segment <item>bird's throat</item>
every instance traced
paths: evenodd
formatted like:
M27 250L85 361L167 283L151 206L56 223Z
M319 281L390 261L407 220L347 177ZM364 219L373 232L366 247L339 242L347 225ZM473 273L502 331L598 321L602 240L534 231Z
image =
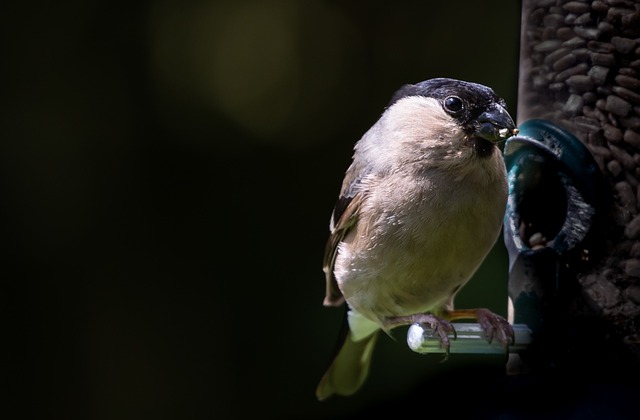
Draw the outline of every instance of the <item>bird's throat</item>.
M473 147L477 155L481 158L486 158L490 157L493 153L495 145L491 141L481 138L482 137L470 136L466 142L468 146Z

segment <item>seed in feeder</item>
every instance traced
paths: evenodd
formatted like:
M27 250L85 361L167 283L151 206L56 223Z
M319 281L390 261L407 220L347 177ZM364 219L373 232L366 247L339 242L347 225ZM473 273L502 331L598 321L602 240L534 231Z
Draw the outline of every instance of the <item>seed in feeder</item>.
M539 232L535 232L537 233L532 234L529 239L529 244L532 249L538 249L544 247L547 241L545 237Z
M636 215L626 226L624 232L625 236L630 239L635 239L639 237L640 235L640 216Z
M561 45L561 41L557 40L547 40L549 41L544 41L538 44L534 47L534 51L537 52L550 52L555 50Z
M591 78L596 85L600 85L604 84L607 78L609 72L609 68L601 66L593 66L588 72L589 77Z
M599 131L601 127L598 121L592 118L584 116L578 116L574 119L574 123L579 130L589 133L595 133Z
M626 118L620 118L619 120L620 124L627 128L630 128L635 130L640 131L640 117L632 115Z
M593 81L589 76L585 75L574 75L570 77L564 82L575 92L580 93L593 90Z
M583 106L584 102L581 96L575 94L571 94L564 106L563 110L567 116L573 116L577 115L580 110Z
M590 8L590 4L582 3L578 1L570 1L563 5L562 8L563 9L568 12L571 13L581 14L582 13L588 12Z
M611 44L603 42L592 40L588 42L587 46L589 50L599 53L609 53L613 52L615 48Z
M600 32L601 38L607 38L611 36L616 31L614 26L607 22L602 21L598 23L597 27Z
M592 2L591 7L594 12L601 13L606 13L608 9L608 7L604 2L599 0L596 0Z
M627 152L623 148L615 146L610 143L609 148L614 158L619 161L619 163L626 169L624 170L630 171L634 170L636 166L634 158Z
M621 130L617 127L616 127L611 124L607 123L603 124L604 130L604 134L607 140L614 143L621 141L623 137L623 134Z
M622 168L618 161L614 160L612 160L607 163L607 168L611 174L615 177L617 177L622 172Z
M591 17L590 13L584 13L580 15L573 21L574 25L587 25L592 23L593 21Z
M619 37L620 36L615 36L611 38L611 42L618 51L623 54L627 54L633 51L636 45L636 41L632 39Z
M585 40L581 38L576 36L576 37L571 38L566 41L562 43L563 46L571 49L575 49L583 47L587 44Z
M634 90L640 89L640 81L636 78L629 75L625 75L622 71L624 69L620 69L619 74L615 77L615 81L619 86ZM632 70L631 68L627 70Z
M598 39L600 36L601 32L599 29L593 28L575 27L574 30L577 35L584 39Z
M611 53L592 53L591 56L592 63L595 65L601 65L609 67L614 66L616 61L615 59L615 55Z
M583 62L570 68L560 72L556 74L553 78L556 81L563 81L574 75L581 74L586 74L589 68L589 64ZM553 73L550 73L550 77Z
M624 99L636 104L640 104L640 94L637 93L629 89L619 86L613 86L612 90L616 94Z
M593 154L602 158L608 160L612 159L612 154L608 147L599 146L591 144L587 145L592 154Z
M544 27L551 27L555 28L559 27L563 24L564 20L563 16L559 14L550 14L543 17L543 21Z
M640 13L637 11L633 13L628 13L628 12L623 16L622 17L622 21L623 27L633 27L637 26L640 22Z
M625 8L615 7L611 7L608 9L608 13L607 20L611 22L616 22L620 20L625 15L629 13L629 10Z
M559 48L545 57L544 61L543 61L546 65L553 66L555 70L560 71L565 69L571 66L575 60L575 56L573 56L573 62L561 68L558 68L557 61L565 59L569 55L571 50L568 48Z
M625 130L624 137L623 137L625 142L637 148L640 148L640 134L635 131L631 129L627 129L629 130Z
M613 95L609 95L606 100L605 109L610 112L616 115L623 116L627 116L631 109L631 104L627 101L617 96Z
M640 277L640 259L632 258L628 260L627 259L625 266L625 272L628 276L635 277Z

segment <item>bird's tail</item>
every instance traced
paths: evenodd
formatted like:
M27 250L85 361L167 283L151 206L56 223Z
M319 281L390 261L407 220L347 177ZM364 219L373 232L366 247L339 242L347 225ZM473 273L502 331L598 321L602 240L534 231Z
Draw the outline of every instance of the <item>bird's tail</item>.
M342 346L328 369L322 378L317 388L316 393L318 400L322 401L334 394L345 396L355 393L363 384L367 377L374 347L380 330L376 330L374 333L358 341L354 341L350 332L348 333Z

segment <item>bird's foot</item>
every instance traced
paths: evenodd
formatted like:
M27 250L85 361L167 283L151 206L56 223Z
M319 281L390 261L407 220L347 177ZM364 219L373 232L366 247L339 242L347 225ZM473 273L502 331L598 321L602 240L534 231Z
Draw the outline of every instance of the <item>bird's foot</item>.
M449 335L453 335L453 339L456 339L456 331L450 322L431 313L420 313L411 315L386 318L384 323L385 329L391 329L403 325L420 324L425 328L431 329L435 338L440 342L440 346L445 352L445 359L446 361L449 355L450 343Z
M446 312L446 317L449 319L475 318L482 328L486 339L491 343L494 339L498 340L504 349L508 350L509 345L514 344L515 340L515 334L513 328L506 319L501 316L496 314L485 308L478 308L469 310L453 310Z
M509 345L515 344L515 334L513 328L505 318L492 312L487 309L479 308L476 312L476 317L479 323L485 332L485 335L490 344L495 339L497 339L505 350L508 350Z

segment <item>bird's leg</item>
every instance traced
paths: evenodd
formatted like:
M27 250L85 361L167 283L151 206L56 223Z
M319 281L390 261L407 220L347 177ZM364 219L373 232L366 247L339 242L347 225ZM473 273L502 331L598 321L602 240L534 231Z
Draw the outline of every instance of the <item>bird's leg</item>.
M453 326L448 320L440 318L431 313L419 313L413 315L390 317L384 319L384 329L389 330L396 327L418 323L432 329L435 335L440 342L442 350L445 350L445 361L448 357L450 345L449 334L452 334L454 339L456 338L456 332Z
M466 319L476 319L484 331L486 339L491 343L495 337L507 351L509 346L515 342L515 336L513 328L506 319L501 316L496 314L485 308L476 308L474 309L447 310L442 314L447 320Z

